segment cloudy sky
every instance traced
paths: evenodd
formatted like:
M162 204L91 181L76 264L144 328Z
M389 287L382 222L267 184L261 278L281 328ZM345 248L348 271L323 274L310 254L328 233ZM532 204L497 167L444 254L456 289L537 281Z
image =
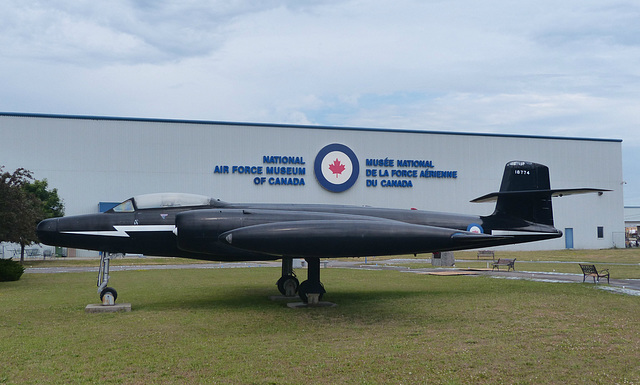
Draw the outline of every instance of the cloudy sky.
M523 1L493 0L369 0L228 0L136 1L114 0L4 0L0 5L0 112L14 112L307 124L622 139L625 205L640 205L640 2L635 1L547 0Z

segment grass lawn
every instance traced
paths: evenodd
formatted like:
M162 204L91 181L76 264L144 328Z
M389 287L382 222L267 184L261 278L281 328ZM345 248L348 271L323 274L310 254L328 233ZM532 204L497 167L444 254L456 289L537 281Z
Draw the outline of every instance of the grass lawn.
M336 308L290 309L267 298L276 293L275 282L281 270L277 268L250 268L242 269L112 271L112 283L119 292L118 302L132 302L133 312L113 314L84 314L84 305L97 302L94 273L25 274L20 281L0 283L0 384L46 383L51 384L171 384L175 383L236 384L640 384L640 301L635 297L605 292L587 284L560 284L475 277L438 277L390 271L366 271L343 269L323 269L323 281L328 291L325 299L339 304Z

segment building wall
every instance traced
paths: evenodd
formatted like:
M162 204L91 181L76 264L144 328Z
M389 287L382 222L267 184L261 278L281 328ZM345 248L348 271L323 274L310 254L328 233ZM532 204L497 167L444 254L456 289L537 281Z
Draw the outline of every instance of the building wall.
M638 247L640 239L638 238L640 226L640 206L625 206L624 209L625 231L626 233L626 247Z
M624 218L626 227L636 227L640 226L640 206L624 206Z
M484 215L493 212L493 204L472 204L471 199L499 189L504 165L511 160L533 161L549 166L552 188L592 187L613 190L602 195L590 194L553 199L556 228L573 228L574 248L607 248L624 244L621 141L577 138L558 138L298 126L55 116L0 114L0 164L10 171L22 167L32 170L36 179L47 179L65 201L67 215L98 212L98 203L120 201L135 195L157 192L184 192L207 195L231 202L265 202L350 204L477 214ZM332 143L344 144L354 152L360 164L360 175L352 188L340 193L329 192L319 184L314 174L314 160L320 149ZM305 175L288 176L304 179L304 185L269 185L266 166L303 167ZM391 178L367 176L367 173L400 170L457 171L457 178ZM521 249L564 249L564 237L560 239L510 247ZM302 158L304 165L265 164L265 156L289 156ZM398 167L397 160L430 160L432 168ZM382 180L399 179L412 182L412 187L381 187ZM241 174L233 171L234 166L262 167L263 174ZM394 160L394 167L367 167L366 159ZM229 173L214 173L216 166L229 166ZM597 239L597 226L604 227L604 238ZM254 178L266 178L264 184Z

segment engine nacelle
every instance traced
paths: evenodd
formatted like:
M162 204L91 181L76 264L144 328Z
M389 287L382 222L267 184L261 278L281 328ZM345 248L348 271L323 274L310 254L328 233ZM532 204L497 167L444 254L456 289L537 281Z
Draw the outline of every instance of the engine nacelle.
M222 248L225 249L229 246L221 244L218 240L219 235L231 229L240 227L242 222L242 210L194 210L181 213L176 216L176 227L177 245L179 249L190 252L199 253L215 253Z

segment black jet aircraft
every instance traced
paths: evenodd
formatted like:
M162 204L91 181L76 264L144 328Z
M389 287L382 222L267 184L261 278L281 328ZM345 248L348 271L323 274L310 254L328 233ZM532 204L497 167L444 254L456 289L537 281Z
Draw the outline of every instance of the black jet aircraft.
M488 217L423 211L352 206L301 204L245 204L229 203L203 196L187 194L151 194L130 198L104 213L65 217L44 220L37 226L37 234L43 244L103 251L98 282L100 298L108 294L117 297L116 291L108 286L109 253L134 253L159 256L171 256L216 261L282 260L282 275L276 284L283 295L299 295L305 303L311 294L321 298L325 291L320 279L320 258L376 256L427 253L479 248L536 241L560 237L563 233L554 227L551 197L571 194L608 191L588 188L556 190L550 188L549 171L546 166L529 162L513 161L506 164L499 192L488 194L471 202L497 201L494 212ZM304 258L308 264L308 279L300 284L293 271L292 258Z

